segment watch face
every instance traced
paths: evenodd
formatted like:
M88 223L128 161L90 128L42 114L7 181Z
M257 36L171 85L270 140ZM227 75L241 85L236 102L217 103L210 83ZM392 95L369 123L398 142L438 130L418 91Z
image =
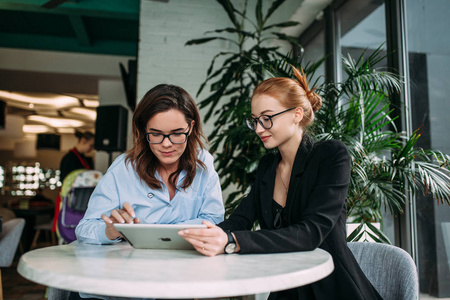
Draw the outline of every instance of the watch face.
M225 248L225 252L228 254L234 253L236 249L236 244L234 243L229 243Z

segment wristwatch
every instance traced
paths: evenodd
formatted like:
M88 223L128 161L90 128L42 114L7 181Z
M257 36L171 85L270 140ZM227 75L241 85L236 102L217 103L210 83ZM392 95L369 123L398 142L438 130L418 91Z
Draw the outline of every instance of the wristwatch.
M230 230L226 230L225 233L226 233L228 238L228 242L225 247L224 250L225 253L227 254L231 254L235 252L236 250L236 242Z

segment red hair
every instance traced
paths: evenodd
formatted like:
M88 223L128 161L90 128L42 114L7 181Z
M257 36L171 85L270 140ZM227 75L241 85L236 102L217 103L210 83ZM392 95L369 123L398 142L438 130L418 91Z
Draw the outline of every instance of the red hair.
M303 109L304 117L300 124L304 128L308 127L314 120L314 113L318 111L322 105L322 99L318 94L314 92L315 88L309 89L307 80L303 70L301 72L296 68L292 66L294 74L297 80L289 78L277 77L268 79L260 83L253 92L252 99L257 95L266 94L280 101L281 104L287 108L296 107L300 107Z

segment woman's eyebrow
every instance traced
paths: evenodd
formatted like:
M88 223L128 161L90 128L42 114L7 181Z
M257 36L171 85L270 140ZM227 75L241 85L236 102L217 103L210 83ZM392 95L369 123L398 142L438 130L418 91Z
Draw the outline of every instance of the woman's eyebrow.
M153 128L149 128L148 131L153 131L162 133L163 131ZM169 132L172 132L181 131L185 129L186 128L176 128L178 129L174 129Z
M260 113L260 117L262 115L264 115L269 112L273 112L273 110L272 110L268 109L270 110L265 110ZM252 113L251 116L256 116L256 115Z

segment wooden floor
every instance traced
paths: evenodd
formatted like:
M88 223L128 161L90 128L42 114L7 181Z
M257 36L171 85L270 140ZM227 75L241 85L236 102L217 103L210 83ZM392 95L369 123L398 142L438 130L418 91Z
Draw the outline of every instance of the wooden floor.
M39 300L46 299L45 295L46 293L46 287L32 282L27 280L20 275L17 271L17 261L15 261L11 267L7 268L2 268L3 294L5 300L18 300L16 299L25 300Z
M20 253L17 253L12 265L7 268L1 268L1 273L3 288L3 294L4 300L41 300L46 299L46 291L47 287L37 284L26 279L21 276L17 271L17 265L20 257ZM37 248L42 247L50 246L52 244L44 241L37 245Z

